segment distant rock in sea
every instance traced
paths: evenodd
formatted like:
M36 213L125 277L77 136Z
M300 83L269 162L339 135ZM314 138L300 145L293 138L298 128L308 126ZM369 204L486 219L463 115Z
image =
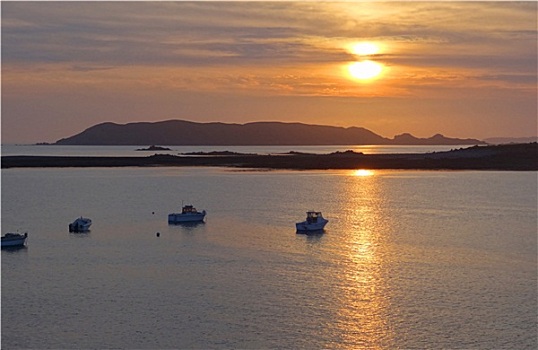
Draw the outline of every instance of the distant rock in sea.
M204 152L200 151L198 152L188 152L180 153L180 155L197 156L245 156L252 155L254 156L258 154L253 153L244 153L228 151L216 151Z
M300 123L260 122L241 124L211 123L198 123L181 120L170 120L158 122L142 122L123 124L119 124L108 122L93 126L74 136L58 140L55 144L64 145L152 145L158 144L169 145L247 146L260 145L402 145L465 145L485 144L483 141L472 139L455 139L445 137L439 134L427 139L421 139L408 134L403 134L391 139L385 138L361 127L340 127L304 124Z
M448 138L440 134L437 134L429 138L417 138L412 135L408 133L403 133L405 134L398 135L394 137L392 144L397 145L482 145L486 142L475 139L470 139Z
M135 149L137 150L135 151L166 151L171 150L170 148L158 146L153 145L146 148Z

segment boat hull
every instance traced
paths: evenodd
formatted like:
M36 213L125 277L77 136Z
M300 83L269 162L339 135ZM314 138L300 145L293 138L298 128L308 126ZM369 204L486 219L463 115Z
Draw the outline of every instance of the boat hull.
M1 246L2 248L13 247L21 247L25 245L25 242L27 238L27 234L22 235L6 236L5 236L1 238Z
M90 231L89 230L89 229L92 223L90 219L81 218L76 220L73 223L69 224L69 232L73 232L77 233Z
M90 225L76 225L70 224L69 227L69 231L72 232L78 233L83 232L88 232L90 227Z
M205 211L203 211L199 213L177 213L169 214L168 217L168 222L171 224L185 223L202 222L204 219L206 214Z
M296 223L296 228L297 232L302 233L310 232L323 231L325 226L328 222L328 220L318 222L314 223L309 223L306 221L298 223Z

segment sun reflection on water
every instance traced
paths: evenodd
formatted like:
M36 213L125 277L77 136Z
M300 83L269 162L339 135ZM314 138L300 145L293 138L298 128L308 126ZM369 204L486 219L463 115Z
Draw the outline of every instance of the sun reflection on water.
M383 197L378 178L371 171L362 169L353 172L351 176L347 177L342 202L344 212L345 232L343 236L345 243L341 246L345 248L341 257L343 261L340 271L339 309L337 313L338 320L337 324L342 340L342 345L347 346L373 349L384 348L390 343L391 334L387 316L389 304L387 296L386 265L386 249L384 242L388 225L386 216L383 211Z
M358 169L353 171L353 175L356 176L362 177L365 176L371 176L375 174L373 170L362 169Z

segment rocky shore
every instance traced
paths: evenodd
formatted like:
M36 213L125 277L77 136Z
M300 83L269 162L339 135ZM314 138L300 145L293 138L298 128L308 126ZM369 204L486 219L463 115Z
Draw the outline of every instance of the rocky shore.
M386 169L463 170L503 170L534 171L538 170L538 143L533 143L490 146L476 146L443 152L438 152L422 154L383 154L367 155L350 151L327 154L310 154L291 152L287 154L271 155L245 154L229 154L201 153L194 155L167 155L159 154L143 157L110 157L78 156L2 156L1 168L70 167L145 167L158 166L191 167L195 166L214 167L228 167L262 169L320 170L325 169Z

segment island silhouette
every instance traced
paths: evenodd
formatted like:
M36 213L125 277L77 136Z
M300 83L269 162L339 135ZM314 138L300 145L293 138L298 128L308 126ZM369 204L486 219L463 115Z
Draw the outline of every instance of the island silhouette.
M367 129L360 127L341 127L295 123L271 122L258 122L243 124L236 124L216 122L210 123L200 123L182 120L168 120L157 122L141 122L122 124L108 122L95 125L75 135L58 140L55 144L60 145L169 145L193 146L197 145L212 146L247 146L286 145L480 145L486 142L475 139L467 139L451 138L438 134L428 138L418 138L408 133L401 134L391 139L383 137Z
M158 122L143 122L120 124L108 122L95 125L75 135L57 141L55 145L152 145L147 148L140 148L136 151L160 151L169 149L158 145L181 146L239 146L350 145L461 145L457 149L441 152L398 154L365 154L352 151L338 152L327 154L312 154L291 151L285 154L260 154L223 151L201 152L174 155L170 154L156 154L144 157L122 156L103 157L85 156L2 156L1 168L28 167L92 167L155 166L208 166L262 169L416 169L489 170L538 170L538 146L536 142L519 144L491 145L476 139L449 138L439 134L426 138L417 138L407 132L390 139L378 135L367 129L358 127L342 127L276 122L259 122L243 124L216 123L199 123L182 120L169 120Z

